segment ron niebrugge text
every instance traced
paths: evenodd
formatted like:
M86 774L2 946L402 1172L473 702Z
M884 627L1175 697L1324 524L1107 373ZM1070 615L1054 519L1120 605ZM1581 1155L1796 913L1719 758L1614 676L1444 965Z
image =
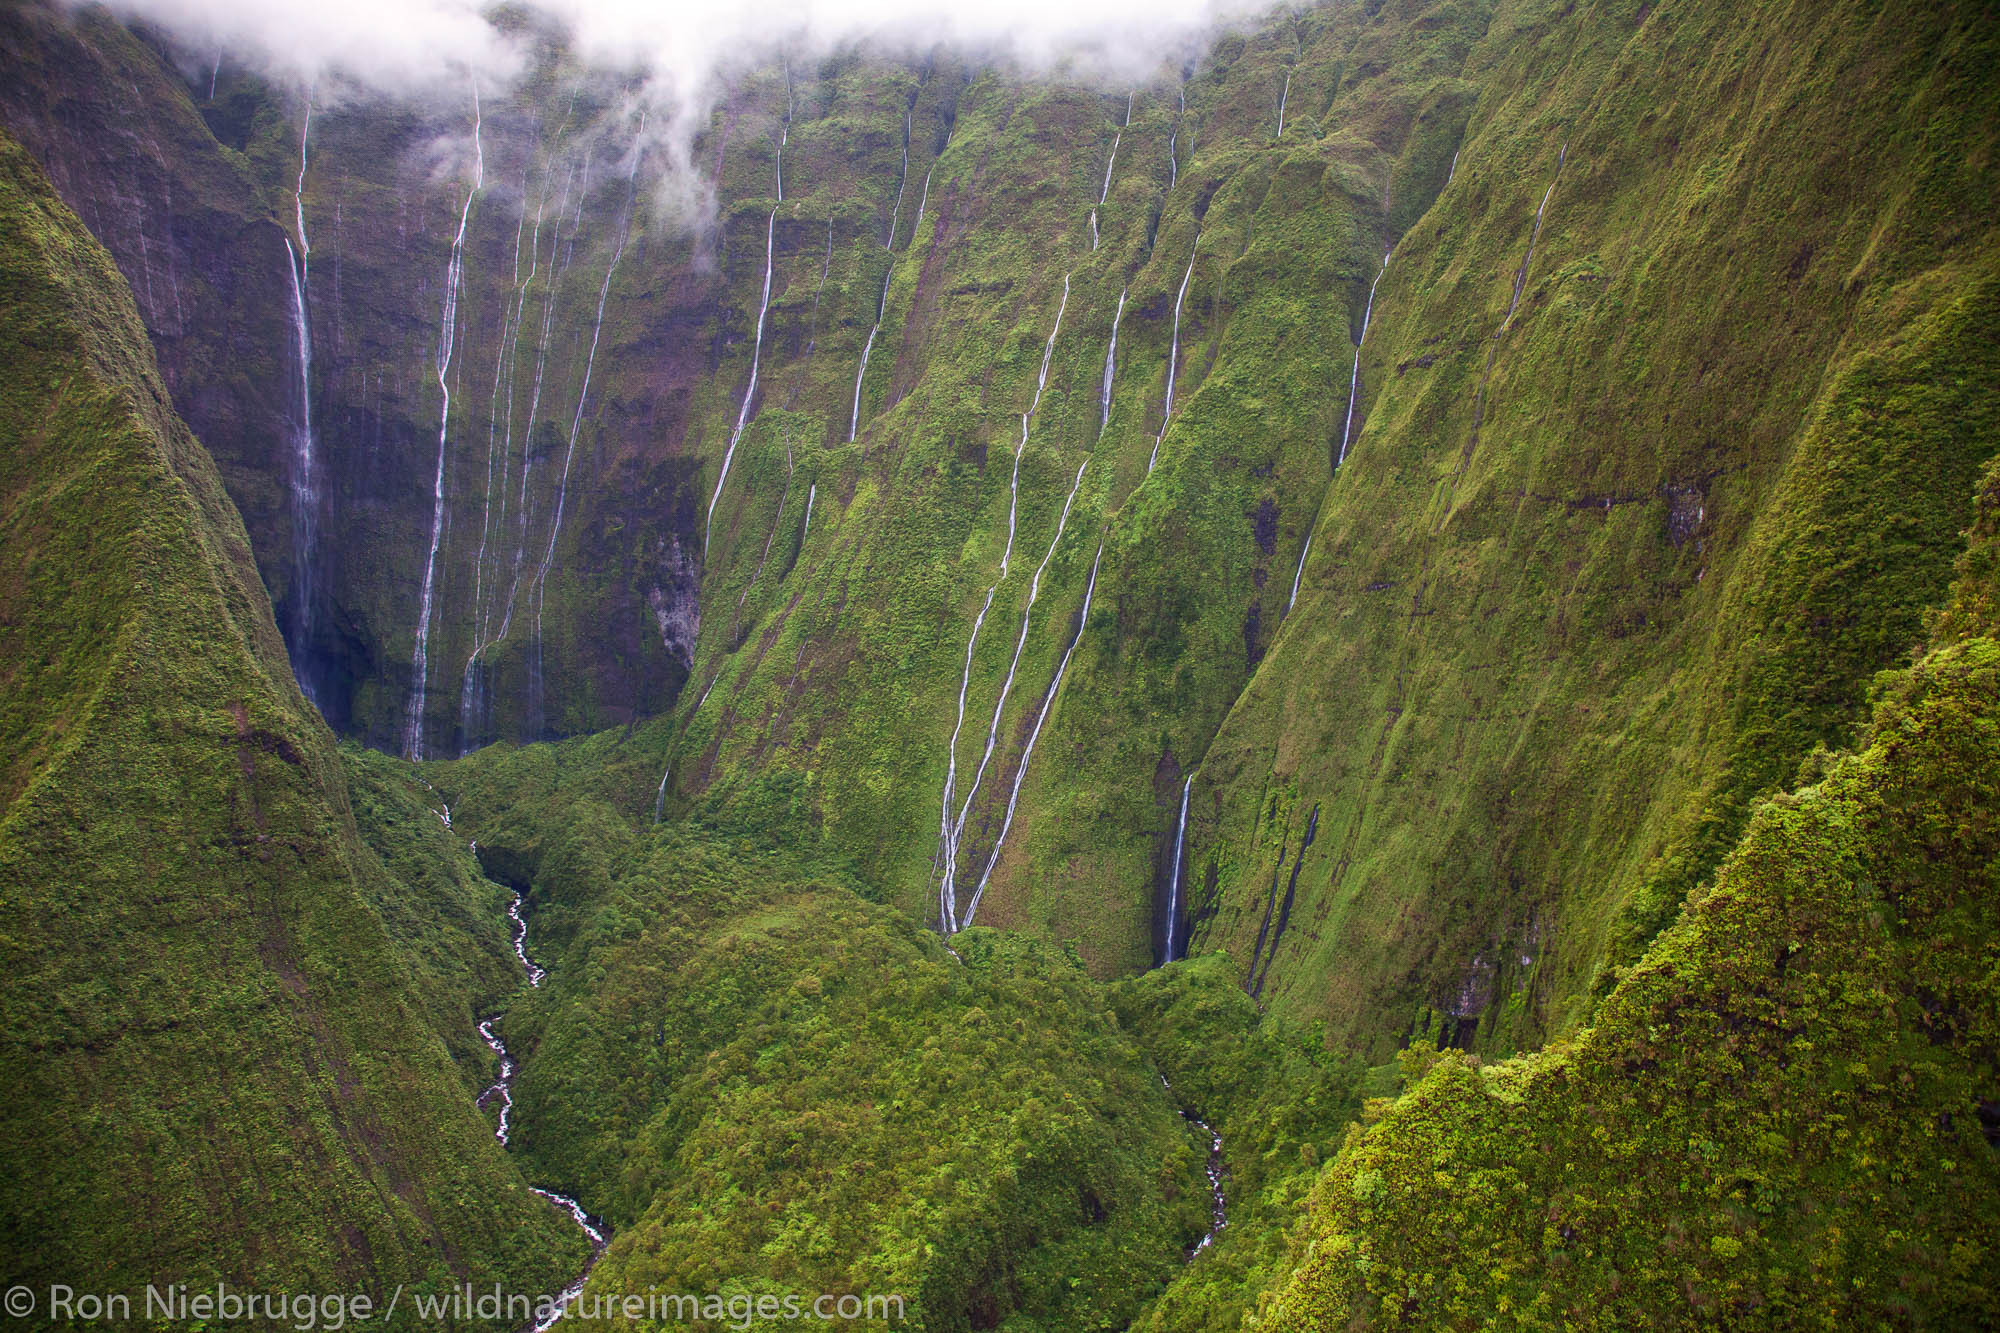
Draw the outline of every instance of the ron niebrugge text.
M681 1322L706 1320L745 1330L755 1321L903 1323L906 1308L902 1295L706 1293L580 1294L573 1290L551 1295L507 1293L497 1286L482 1291L468 1285L443 1291L408 1291L399 1285L385 1301L365 1293L313 1293L240 1290L218 1282L212 1289L184 1285L146 1286L141 1293L80 1291L64 1284L51 1284L44 1292L19 1284L5 1292L4 1313L15 1318L38 1317L43 1323L123 1323L137 1318L170 1323L208 1322L280 1325L297 1330L340 1330L356 1324L389 1322L400 1314L403 1323L461 1323L474 1320L545 1323L560 1310L565 1317L583 1322L615 1318Z

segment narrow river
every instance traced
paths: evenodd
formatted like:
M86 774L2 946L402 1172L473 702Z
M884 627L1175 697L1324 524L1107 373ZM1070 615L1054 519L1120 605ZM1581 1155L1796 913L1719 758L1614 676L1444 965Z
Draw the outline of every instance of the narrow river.
M574 1198L530 1184L530 1190L566 1211L588 1239L592 1253L581 1272L563 1289L551 1312L528 1325L535 1333L547 1333L561 1318L582 1290L587 1277L608 1244L608 1228L591 1218ZM509 1145L509 1120L513 1108L512 1089L519 1067L494 1029L503 1015L499 1012L482 1020L477 1027L482 1038L500 1061L499 1079L479 1095L477 1104L482 1110L497 1102L500 1108L495 1133L502 1146ZM506 912L512 925L513 947L530 987L539 987L548 974L531 959L526 949L527 926L521 913L522 897L516 891Z

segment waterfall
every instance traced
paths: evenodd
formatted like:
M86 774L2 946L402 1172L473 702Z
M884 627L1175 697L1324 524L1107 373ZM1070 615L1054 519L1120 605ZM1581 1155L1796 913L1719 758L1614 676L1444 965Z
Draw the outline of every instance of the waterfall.
M299 417L294 430L294 474L292 479L294 572L293 609L293 649L302 666L313 633L313 569L316 559L317 523L316 437L312 414L312 351L307 302L311 248L303 210L303 188L307 169L311 111L310 91L306 99L300 151L300 165L295 188L295 213L298 249L286 238L294 312L299 384ZM303 693L317 705L309 674L294 668Z
M894 272L894 261L892 260L880 293L876 318L865 343L857 375L851 416L849 442L853 442L858 434L859 411L866 371L874 342L878 334L886 312L886 302ZM911 234L911 244L913 248L923 219L929 188L936 164L935 158L926 174ZM906 128L904 158L904 171L907 175L908 125L906 116ZM898 211L902 192L899 185ZM891 236L893 240L893 214Z
M1177 956L1175 932L1181 913L1181 885L1185 838L1185 828L1193 774L1189 773L1185 779L1179 809L1170 882L1163 963L1174 962ZM1181 944L1184 951L1185 940Z
M1118 329L1129 288L1123 288L1121 292L1111 329L1105 360L1100 397L1101 418L1100 423L1100 437L1108 425L1108 420L1112 402L1112 394L1115 372L1115 355Z
M865 343L856 380L850 427L849 442L853 442L858 434L858 419L864 380L873 345L886 310L886 301L893 272L893 264L885 275L878 303L877 317Z
M499 631L493 633L491 608L476 604L479 626L474 648L468 657L461 685L461 738L469 746L476 726L484 693L477 667L485 651L509 633L526 539L526 483L531 454L524 446L520 501L516 515L517 539L513 573ZM520 275L519 257L521 228L517 227L515 266L516 290L509 334L505 335L507 395L499 454L501 509L500 523L504 523L510 490L508 476L517 383L518 335L524 319L526 295L539 270L539 242L551 181L545 176L532 231L528 233L529 271L525 278ZM540 397L551 330L554 299L560 274L555 267L555 251L560 247L562 218L567 208L567 179L559 206L551 254L550 276L540 325L535 376L528 421L531 430ZM483 590L483 571L475 582ZM489 474L493 447L489 438ZM482 532L482 562L486 534ZM494 410L498 413L497 390Z
M900 211L900 205L906 189L912 110L906 108L906 121L902 149L902 164L900 172L898 193L883 244L883 250L893 250L893 243Z
M770 299L773 267L775 214L782 205L782 151L788 136L788 127L784 132L779 149L777 178L778 200L767 219L767 241L762 293L753 346L753 361L736 423L731 434L705 521L703 551L705 556L715 508L726 483L734 453L749 419L757 386L761 359L761 347Z
M1175 379L1177 373L1178 353L1182 308L1194 265L1200 237L1198 230L1189 263L1175 303L1172 339L1161 428L1148 461L1147 475L1153 470L1159 449L1170 422L1173 405Z
M928 191L935 168L935 160L927 171L926 177L920 195L920 203L914 219L910 245L915 246L917 234L920 230L923 217L927 203Z
M1278 108L1276 137L1281 139L1284 132L1285 114L1292 74L1288 68Z
M1313 534L1309 530L1302 549L1286 609L1287 616L1295 604L1300 589L1303 572L1310 549Z
M654 814L654 822L657 826L663 820L664 802L671 770L670 762L663 770L662 777L658 786Z
M816 482L809 484L809 491L800 538L800 549L802 553L810 531L810 521L816 496Z
M1017 526L1019 467L1026 446L1033 414L1037 410L1070 291L1070 273L1065 275L1062 299L1040 363L1036 388L1029 409L1022 414L1022 439L1015 452L1011 475L1007 538L998 575L987 591L969 637L957 706L957 718L948 747L948 764L941 804L940 849L942 879L940 888L941 926L947 934L958 930L956 911L956 877L958 853L964 822L992 752L1000 720L998 708L989 735L986 751L966 795L964 809L955 820L952 810L957 797L956 745L962 729L975 649L997 591L1007 577ZM999 705L1004 708L1006 690L1011 688L1013 673L1011 666Z
M1090 221L1093 251L1099 248L1098 212L1106 203L1114 166L1122 138L1123 128L1129 128L1132 109L1133 94L1128 93L1128 103L1124 123L1114 135L1114 141L1108 157L1099 199L1090 214Z
M1170 172L1169 194L1177 187L1178 172L1177 153L1178 134L1185 115L1185 81L1179 91L1179 113L1176 118L1169 140Z
M1347 455L1350 443L1355 407L1358 396L1358 377L1360 360L1368 326L1372 316L1372 305L1376 291L1393 251L1392 246L1386 249L1376 279L1372 282L1364 311L1364 318L1356 340L1350 380L1350 392L1346 412L1341 443L1335 466L1340 467Z
M1014 820L1018 799L1036 743L1051 712L1069 664L1087 624L1090 606L1101 562L1103 546L1100 540L1089 577L1075 632L1058 665L1057 670L1045 695L1016 770L1000 832L990 852L966 911L963 925L971 925Z
M994 753L1005 707L1012 690L1030 627L1032 610L1038 597L1042 579L1061 539L1088 461L1087 457L1078 468L1060 514L1058 526L1040 563L1032 576L1028 597L1022 613L1016 645L991 720L984 753L962 804L953 833L954 849L962 837L980 783Z
M445 487L450 400L449 374L455 346L458 304L462 289L464 240L472 204L483 185L483 152L479 98L476 83L473 88L474 116L475 179L466 194L448 262L436 363L441 402L437 461L434 478L432 523L420 596L420 613L413 656L413 687L408 706L404 742L405 757L418 762L424 758L424 714L427 695L429 639L437 560L445 515Z
M1555 182L1552 178L1536 211L1527 252L1515 276L1510 304L1499 331L1504 333L1511 324L1522 294L1547 204L1552 194ZM1558 175L1566 160L1567 144L1565 141L1559 154Z
M1448 171L1447 180L1445 184L1448 187L1451 182L1455 177L1456 164L1459 159L1461 149L1455 149Z
M628 174L628 200L618 240L602 280L586 364L568 437L548 543L536 574L534 648L530 663L530 714L537 732L543 728L543 618L547 582L566 514L567 487L594 369L609 290L629 237L636 196L636 178L643 152L644 116L642 112L632 150L632 162Z

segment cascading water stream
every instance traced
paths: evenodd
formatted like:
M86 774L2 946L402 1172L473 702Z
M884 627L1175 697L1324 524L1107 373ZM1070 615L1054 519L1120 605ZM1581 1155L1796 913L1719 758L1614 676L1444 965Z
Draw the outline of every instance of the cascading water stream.
M524 278L519 263L523 227L518 226L514 265L515 287L513 309L503 331L505 407L501 412L497 385L502 375L496 358L496 388L492 412L503 421L497 455L501 514L491 524L496 529L505 524L511 488L508 483L517 390L519 338L529 291L540 270L540 238L552 181L546 173L531 232L527 230L529 266ZM462 675L460 707L462 743L473 744L484 697L484 679L477 669L486 651L509 633L527 535L527 483L532 453L523 448L520 503L515 507L517 535L510 584L497 633L492 629L493 614L483 595L484 554L488 535L483 528L475 601L478 631ZM553 233L548 280L540 323L534 382L528 416L530 428L539 404L552 326L554 299L563 272L555 266L569 189L566 179ZM487 514L490 518L494 451L490 432Z
M293 625L294 651L302 658L313 634L314 568L316 561L318 493L316 471L316 439L312 413L312 349L307 301L311 248L303 210L303 189L307 168L311 113L311 91L306 98L300 150L300 164L295 189L295 215L299 248L294 252L290 238L286 238L293 300L299 388L299 418L295 428L293 477L291 487L294 516L293 539L294 558ZM299 684L309 700L316 704L310 673L299 674Z
M1190 1262L1213 1243L1227 1225L1226 1170L1221 1136L1209 1123L1178 1105L1178 1098L1165 1074L1159 1074L1160 1081L1183 1119L1200 1130L1209 1138L1210 1146L1205 1168L1211 1191L1210 1226L1198 1242L1186 1252L1185 1259Z
M886 313L886 302L894 272L893 259L883 281L875 321L865 342L856 378L848 441L853 442L858 436L859 413L866 372L873 346ZM926 174L911 234L911 245L914 246L917 234L920 230L927 201L929 188L936 164L935 158ZM905 176L907 172L907 151L908 127L906 121L905 156ZM891 239L893 235L894 214L892 215ZM900 207L901 190L899 186L898 211Z
M1152 471L1162 442L1171 420L1178 361L1178 354L1182 309L1198 251L1200 234L1198 230L1192 250L1189 263L1175 303L1173 330L1161 428L1158 434L1147 465L1147 476Z
M1185 842L1185 828L1193 774L1189 773L1185 779L1179 809L1169 887L1168 904L1163 962L1176 961L1176 930L1181 914L1181 887ZM1180 946L1183 951L1186 943L1182 940Z
M1134 95L1128 92L1128 106L1123 124L1115 134L1113 144L1108 157L1099 199L1090 214L1090 222L1093 252L1099 248L1100 239L1099 235L1098 214L1108 199L1108 193L1124 127L1129 129Z
M1011 475L1007 538L998 576L987 591L969 638L957 707L957 719L948 748L948 766L941 806L940 857L942 861L942 878L940 890L941 920L947 934L956 930L956 866L965 813L954 819L953 808L956 797L956 745L962 729L974 653L985 621L998 590L1007 577L1017 527L1019 472L1034 412L1045 387L1048 369L1070 291L1070 274L1065 274L1063 294L1039 370L1037 385L1028 410L1022 414L1022 435L1014 456ZM967 813L990 758L999 724L998 708L981 763L964 800ZM1011 666L999 705L1003 709L1007 690L1011 688L1013 673Z
M1292 77L1292 72L1288 70L1278 106L1276 138L1281 139L1284 132L1285 115L1289 92L1289 88Z
M876 318L865 343L856 379L848 442L853 442L858 434L858 419L865 376L873 345L878 334L886 309L886 301L893 272L893 264L885 275L879 299Z
M809 492L802 525L800 539L800 546L802 551L810 532L810 521L816 496L816 482L809 484Z
M899 184L898 193L889 222L883 245L885 251L892 250L901 203L907 184L908 156L911 133L913 109L906 109L906 121L902 147L902 163L899 175Z
M585 1234L592 1252L582 1271L560 1293L547 1313L533 1323L534 1333L547 1333L561 1318L580 1293L591 1271L608 1246L608 1233L570 1196L529 1184L533 1193L561 1207ZM478 1023L479 1034L500 1061L499 1079L480 1094L475 1103L483 1110L497 1100L500 1106L495 1138L504 1146L509 1145L509 1119L513 1108L512 1089L519 1067L495 1030L503 1014L494 1014ZM526 950L526 924L520 913L521 895L515 892L507 912L513 927L513 946L531 987L539 987L548 974L531 960Z
M534 646L530 659L530 713L538 732L541 728L544 679L543 670L543 616L548 575L554 559L566 512L567 488L598 351L609 290L629 238L636 197L636 179L643 154L645 117L642 111L632 147L632 161L628 173L628 200L618 239L601 284L591 342L566 447L548 543L536 574Z
M451 395L449 379L456 341L458 304L462 290L465 236L472 205L483 185L483 151L479 97L476 83L473 88L474 116L475 179L466 194L448 262L437 356L437 381L441 397L439 437L433 489L433 514L420 598L420 611L412 663L413 685L406 719L404 757L420 762L424 757L424 715L427 698L429 640L437 561L445 516L445 487Z
M1456 166L1461 150L1455 150L1448 171L1447 180L1445 184L1448 187L1451 182L1455 177L1455 172Z
M1286 611L1287 616L1295 604L1301 585L1303 572L1310 549L1313 534L1309 530L1301 552L1287 604Z
M1519 305L1546 208L1556 181L1552 179L1536 211L1528 247L1522 263L1516 273L1509 307L1498 332L1504 333L1510 325ZM1558 176L1566 160L1567 142L1560 149L1557 172Z
M1350 392L1344 421L1342 441L1336 461L1336 468L1343 463L1350 446L1358 388L1359 365L1369 323L1372 318L1372 305L1377 289L1393 252L1392 246L1386 249L1376 279L1372 282L1364 311L1364 317L1356 340L1350 380Z
M1123 288L1115 311L1106 354L1100 396L1100 438L1107 426L1112 404L1112 396L1115 374L1115 356L1118 330L1129 289Z
M1093 561L1075 631L1046 693L1017 767L1000 831L990 852L964 916L962 929L972 924L1013 822L1019 796L1035 746L1052 709L1068 667L1086 626L1102 557L1103 545L1101 539Z
M788 139L788 125L782 132L777 157L777 202L767 219L767 241L762 293L753 346L753 361L738 416L727 446L715 489L705 519L703 548L705 556L715 508L727 480L734 454L750 416L758 381L761 359L761 348L770 299L773 268L775 215L783 201L782 170L782 154Z
M1178 175L1177 146L1178 136L1185 113L1185 82L1179 90L1179 113L1176 118L1169 140L1170 172L1169 195L1177 186Z

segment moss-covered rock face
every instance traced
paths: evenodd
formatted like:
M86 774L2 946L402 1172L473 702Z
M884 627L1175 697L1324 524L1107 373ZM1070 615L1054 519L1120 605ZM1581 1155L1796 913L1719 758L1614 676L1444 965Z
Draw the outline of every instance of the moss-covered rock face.
M1992 504L1937 645L1910 670L1889 675L1856 752L1815 762L1808 785L1761 805L1714 880L1612 991L1589 1030L1545 1053L1487 1067L1456 1052L1411 1056L1422 1080L1372 1127L1358 1128L1315 1190L1290 1279L1276 1288L1255 1326L1277 1328L1814 1324L1922 1327L1988 1327L2000 1318L1990 1260L2000 1237L1993 1089L2000 1072L2000 989L1993 971L2000 770L2000 645L1992 636Z
M498 897L398 774L363 767L355 801L331 738L295 686L247 541L209 457L172 411L133 301L113 266L19 145L0 135L0 695L0 960L8 986L0 1051L11 1084L0 1113L0 1176L7 1266L21 1284L138 1293L149 1283L331 1292L441 1291L463 1281L553 1291L582 1263L582 1245L566 1218L530 1193L472 1105L489 1059L471 1032L472 1017L515 985Z
M509 1008L519 1162L615 1226L590 1290L897 1291L921 1327L1230 1329L1503 1324L1992 1324L1994 1060L1994 453L2000 434L2000 268L1994 103L2000 20L1983 4L1373 0L1268 15L1129 91L854 51L740 76L694 145L715 211L691 230L669 206L633 93L547 42L523 81L440 104L320 103L105 20L17 4L0 12L0 114L117 262L125 289L17 150L6 155L5 543L0 552L0 790L11 1042L33 1092L5 1113L19 1160L64 1162L58 1189L12 1185L7 1249L33 1277L122 1243L132 1269L196 1236L201 1170L166 1182L141 1164L226 1122L218 1168L310 1183L277 1201L231 1199L215 1272L554 1282L582 1259L469 1109L491 1061L472 1026L515 986L499 884L522 892L549 983ZM1183 1265L1210 1222L1205 1133L1223 1136L1232 1223ZM139 1223L91 1202L102 1180L147 1203Z
M1258 23L1123 95L938 61L908 67L857 53L744 76L696 143L717 211L692 234L663 209L630 96L548 45L528 79L456 106L316 105L222 65L186 75L121 29L10 10L7 116L83 200L143 196L101 228L143 301L177 400L224 460L302 680L336 729L381 748L431 754L626 725L620 809L675 814L786 772L807 775L823 835L908 914L961 917L1071 943L1098 976L1141 971L1166 947L1227 950L1251 994L1375 1062L1412 1036L1506 1052L1578 1024L1808 752L1843 740L1869 676L1895 661L1941 590L1994 425L1990 15L1977 6L1877 11L1412 2L1316 8ZM303 256L315 470L297 493L302 393L287 241Z

